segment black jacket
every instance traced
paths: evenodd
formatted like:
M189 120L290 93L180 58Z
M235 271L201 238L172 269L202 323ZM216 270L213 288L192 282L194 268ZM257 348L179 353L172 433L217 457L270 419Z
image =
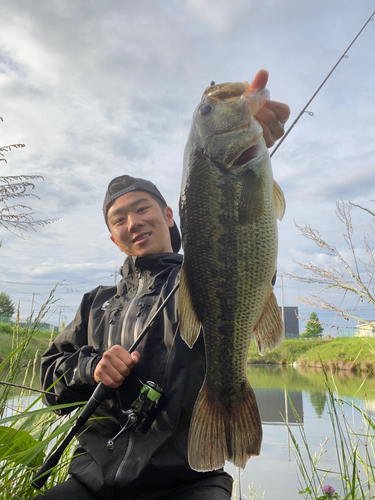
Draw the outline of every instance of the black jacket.
M87 486L101 498L110 498L120 492L126 492L126 498L153 498L151 491L168 491L186 482L202 479L218 483L227 478L225 472L199 473L189 468L187 460L187 443L190 420L193 407L204 378L205 368L204 346L202 335L191 350L179 336L177 306L177 291L138 348L140 359L120 388L100 405L93 417L105 417L90 421L78 439L80 445L70 467L70 473ZM45 402L49 405L88 400L96 385L93 376L94 369L103 352L115 344L120 344L128 350L149 319L171 290L179 278L182 256L178 254L157 254L150 256L126 259L122 272L123 278L117 287L99 287L84 295L81 305L74 320L54 341L43 356L41 369L42 385L44 390L61 377L52 390L58 396L45 396ZM159 404L157 415L147 432L139 428L123 434L115 443L114 452L108 453L106 448L107 441L119 431L124 420L120 413L118 398L126 411L138 395L141 385L139 381L145 382L151 380L163 388L164 394Z

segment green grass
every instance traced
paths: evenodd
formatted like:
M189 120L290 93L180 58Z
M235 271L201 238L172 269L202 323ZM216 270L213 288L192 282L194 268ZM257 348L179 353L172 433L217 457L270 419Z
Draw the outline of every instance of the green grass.
M251 343L248 359L249 364L293 364L295 361L299 366L316 367L321 367L322 362L326 368L337 370L351 370L357 372L363 371L368 372L375 368L375 338L346 338L330 340L285 340L280 347L263 357L259 355L255 343Z
M30 340L24 353L24 363L26 363L33 360L36 354L39 362L41 356L46 350L51 340L52 332L46 331L36 330L33 336ZM13 334L14 328L8 323L0 323L0 361L4 360L12 350ZM19 335L23 336L25 333L23 328L19 328ZM53 337L57 336L58 332L55 332Z
M321 345L323 341L318 340L301 340L298 339L294 340L284 340L282 344L276 349L270 353L268 353L264 356L259 355L255 342L251 341L248 359L248 363L265 364L291 364L307 351L317 346ZM332 341L324 341L329 343Z
M36 353L38 353L38 359L40 359L41 354L45 352L49 344L49 340L46 339L32 338L26 348L24 353L23 360L25 364L29 361L32 361L34 358ZM12 349L12 336L8 335L9 334L0 333L0 359L3 360L8 356Z
M335 340L326 345L326 342L321 342L321 344L312 348L304 353L298 360L299 363L308 366L313 366L315 362L321 362L328 366L332 364L337 368L342 368L356 370L367 370L374 366L375 338L344 338Z

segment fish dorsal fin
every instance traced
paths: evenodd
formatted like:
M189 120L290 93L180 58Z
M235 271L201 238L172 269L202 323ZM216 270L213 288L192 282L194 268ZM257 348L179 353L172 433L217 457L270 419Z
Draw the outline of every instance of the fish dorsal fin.
M180 281L179 292L179 301L178 306L180 326L180 333L182 338L191 349L196 341L199 335L201 327L201 323L198 319L194 310L187 282L186 276L185 265L182 266Z
M264 209L264 197L262 183L260 179L256 175L253 170L249 169L245 174L243 180L240 194L238 207L239 211L239 220L240 224L247 224L261 215Z
M281 221L285 213L286 208L286 204L285 199L283 192L280 187L277 183L278 182L274 181L273 189L274 197L275 210L277 219Z
M281 344L284 338L284 327L280 311L271 285L270 288L269 293L261 316L253 332L256 344L259 352L262 356L266 354L266 349L272 351Z

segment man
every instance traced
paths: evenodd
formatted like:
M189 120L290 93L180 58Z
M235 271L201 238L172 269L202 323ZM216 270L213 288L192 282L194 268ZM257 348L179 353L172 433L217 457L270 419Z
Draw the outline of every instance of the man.
M53 391L56 396L46 396L46 402L51 405L81 401L89 398L97 383L101 382L114 390L100 406L78 439L79 445L70 467L71 479L47 492L45 498L57 500L64 498L87 500L95 499L180 500L230 499L233 479L222 470L200 473L190 469L187 460L187 443L190 420L195 401L204 378L205 368L204 344L201 336L191 350L180 338L178 326L177 295L173 296L148 334L138 347L138 352L128 353L129 348L178 280L183 257L178 253L181 243L180 236L173 219L173 212L152 182L123 175L110 182L103 205L104 216L113 242L128 256L122 269L123 278L117 287L99 287L85 295L75 319L55 340L42 358L41 377L44 390L54 383ZM113 440L120 430L130 423L126 412L137 399L144 382L151 381L164 391L157 407L143 425L136 425ZM283 133L283 125L289 115L289 107L276 102L271 102L256 116L262 124L267 145L271 146ZM262 69L251 83L254 88L264 88L269 74Z

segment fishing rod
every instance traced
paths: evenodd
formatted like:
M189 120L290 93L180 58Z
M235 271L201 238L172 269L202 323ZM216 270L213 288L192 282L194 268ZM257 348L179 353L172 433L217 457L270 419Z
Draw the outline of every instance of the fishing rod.
M48 395L52 395L56 396L57 395L53 394L50 392L37 389L27 386L17 384L4 381L0 381L0 385L4 385L18 388L35 392Z
M77 419L74 425L62 442L53 454L48 458L37 472L32 479L31 483L34 488L39 489L43 487L53 469L57 464L66 448L77 433L87 421L106 397L112 389L100 382L87 402L83 410ZM174 286L163 302L152 317L128 351L130 353L134 352L140 343L147 334L154 324L156 319L166 306L179 287L179 282L174 285Z
M272 157L294 127L304 113L306 112L307 108L313 100L329 78L339 64L343 58L350 57L346 54L352 46L366 27L369 22L374 20L373 17L375 15L375 11L374 11L358 33L345 51L334 66L322 83L316 91L300 113L284 135L281 140L273 150L269 157Z

